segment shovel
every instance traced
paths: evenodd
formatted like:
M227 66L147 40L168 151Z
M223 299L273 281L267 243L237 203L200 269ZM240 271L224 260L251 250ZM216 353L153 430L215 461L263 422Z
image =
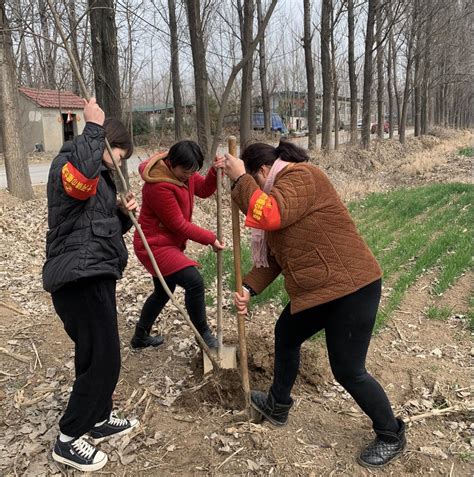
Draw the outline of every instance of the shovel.
M223 309L222 303L223 293L223 250L217 251L217 338L218 342L217 355L217 361L220 367L224 369L237 369L236 348L223 345L222 311ZM222 174L220 170L217 171L217 238L221 244L223 239L222 224ZM204 375L213 369L212 363L206 354L203 354L204 358Z

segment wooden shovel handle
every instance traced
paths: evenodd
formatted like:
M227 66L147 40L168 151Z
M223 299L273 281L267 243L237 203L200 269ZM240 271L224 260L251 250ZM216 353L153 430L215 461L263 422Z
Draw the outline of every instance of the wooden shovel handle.
M222 318L223 306L223 251L220 249L217 253L217 298L217 329L218 351L218 356L219 362L222 358L223 336ZM223 242L222 219L222 173L220 169L217 172L217 238L221 244Z
M232 223L233 245L234 266L235 274L236 290L241 296L243 292L242 281L241 258L240 225L239 206L232 200ZM242 385L245 396L247 408L250 406L250 389L248 367L248 361L245 326L245 314L237 313L240 360ZM236 138L233 135L228 138L228 147L230 155L237 156Z

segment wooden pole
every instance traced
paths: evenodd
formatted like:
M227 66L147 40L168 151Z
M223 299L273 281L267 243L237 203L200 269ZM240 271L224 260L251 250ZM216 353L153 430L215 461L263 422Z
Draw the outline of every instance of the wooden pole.
M218 351L218 359L220 363L222 359L223 337L222 321L223 301L223 251L218 249L217 254L217 329ZM217 238L220 243L223 242L222 219L222 171L217 169Z
M245 314L237 313L238 325L238 331L241 375L242 385L245 396L247 409L250 409L250 389L248 367L248 362L245 327ZM243 292L242 283L241 256L240 227L239 206L232 200L232 221L233 243L234 268L235 272L236 290L241 296ZM229 136L228 143L229 155L237 156L236 136Z

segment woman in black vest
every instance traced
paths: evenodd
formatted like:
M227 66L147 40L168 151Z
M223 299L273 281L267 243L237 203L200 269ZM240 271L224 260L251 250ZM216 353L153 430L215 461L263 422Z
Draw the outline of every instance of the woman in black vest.
M105 136L110 144L117 163L130 157L134 149L128 132L118 120L107 119L93 97L89 102L85 101L84 116L86 123L83 133L64 145L59 154L52 162L47 185L48 207L48 227L46 253L47 258L43 268L43 283L46 290L51 293L53 303L67 333L75 344L75 382L66 410L59 423L60 432L53 449L53 459L82 471L98 470L107 463L107 455L93 446L110 436L126 434L138 425L138 420L119 419L112 410L112 395L117 383L121 365L115 293L116 280L120 278L127 262L128 254L122 236L132 225L127 213L138 208L133 194L128 194L126 208L117 202L117 193L110 171L115 167L105 148ZM82 438L87 432L91 442Z

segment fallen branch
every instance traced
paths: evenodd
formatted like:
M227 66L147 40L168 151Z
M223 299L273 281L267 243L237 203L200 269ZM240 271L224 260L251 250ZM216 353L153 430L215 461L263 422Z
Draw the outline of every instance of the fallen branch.
M36 347L33 340L31 338L31 343L35 353L36 357L35 363L34 365L34 369L36 369L36 364L38 363L41 369L42 369L43 366Z
M139 390L135 389L134 390L129 398L126 403L124 407L124 412L128 410L134 398L138 392L138 391Z
M7 355L19 361L24 363L28 363L30 362L30 358L24 356L10 351L5 348L1 347L0 348L0 353L6 354Z
M232 458L238 453L244 449L244 447L242 447L240 448L228 457L220 464L219 465L215 470L217 471L218 470L224 465Z
M405 422L410 423L408 422L413 422L430 417L453 414L460 412L466 412L466 411L470 412L474 411L474 406L465 405L467 406L458 405L460 406L452 406L447 408L441 409L434 409L428 412L416 415L410 417L405 419Z
M37 403L53 395L53 393L52 392L48 392L50 393L43 394L32 399L26 399L22 402L19 403L20 406L29 406Z
M3 301L0 301L0 306L1 306L17 313L26 317L27 313L21 310L13 305L8 304Z
M8 377L16 377L21 375L23 373L14 374L10 373L0 370L0 374Z

